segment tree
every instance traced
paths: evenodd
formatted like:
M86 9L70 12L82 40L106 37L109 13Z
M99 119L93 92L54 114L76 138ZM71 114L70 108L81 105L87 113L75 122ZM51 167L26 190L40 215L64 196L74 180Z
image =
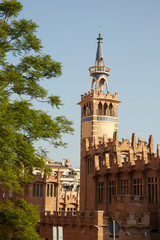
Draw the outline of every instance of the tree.
M16 208L14 203L8 200L5 202L0 204L0 239L4 240L15 239L20 239L36 240L40 239L35 228L37 224L37 219L39 219L39 215L38 212L34 206L25 202L24 199L19 199L16 203Z
M22 4L15 0L4 0L0 2L0 172L1 186L15 194L23 194L23 190L26 183L32 180L34 176L33 171L35 169L47 172L48 170L45 164L46 153L43 148L40 150L35 148L34 141L44 140L49 142L55 147L67 145L62 140L62 133L73 133L72 122L65 118L65 116L57 116L53 118L44 111L34 109L33 100L37 100L43 104L49 104L53 107L59 108L62 104L59 96L49 96L47 90L41 86L41 82L57 77L61 75L61 63L52 60L50 55L43 54L41 42L36 36L37 24L30 20L16 18L22 9ZM20 199L14 203L15 212L18 211L16 216L12 211L13 205L9 200L4 203L0 202L0 223L7 224L3 231L0 230L0 239L10 239L4 237L6 228L6 235L18 239L38 239L36 234L30 237L24 235L19 238L17 233L19 230L16 228L7 228L9 223L8 218L12 217L14 221L20 221L24 218L19 218L20 215L26 214L27 205L32 217L32 213L35 209ZM4 216L3 209L8 209L8 213ZM11 62L10 53L16 61ZM19 231L22 231L21 226ZM31 229L29 225L28 229Z

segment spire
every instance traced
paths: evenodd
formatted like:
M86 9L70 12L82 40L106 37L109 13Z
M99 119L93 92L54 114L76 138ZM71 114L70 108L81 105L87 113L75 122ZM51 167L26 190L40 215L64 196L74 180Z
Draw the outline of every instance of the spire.
M104 62L103 51L103 47L102 42L103 38L101 37L101 33L99 33L99 37L96 39L98 40L97 44L98 42L97 51L95 65L97 66L101 66L99 65L104 66L105 66Z
M99 35L97 39L98 41L97 51L96 55L95 66L89 68L90 74L90 76L92 76L98 79L100 76L101 75L105 76L104 75L108 77L110 74L110 72L111 68L110 68L106 66L105 66L104 62L103 51L103 46L102 42L103 38L101 37L101 33L99 33Z
M110 70L112 69L106 66L105 66L104 62L103 51L103 47L102 42L103 38L101 37L101 33L99 33L99 35L97 39L98 41L97 52L96 56L95 65L89 68L90 74L93 78L92 79L91 91L93 90L94 84L96 81L95 89L98 91L102 92L104 91L103 88L104 84L106 85L106 89L107 93L109 92L107 78L110 74Z

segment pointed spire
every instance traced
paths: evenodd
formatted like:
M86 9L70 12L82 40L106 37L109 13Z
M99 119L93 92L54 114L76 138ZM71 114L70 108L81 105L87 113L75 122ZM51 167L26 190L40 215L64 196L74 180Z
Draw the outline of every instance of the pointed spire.
M96 43L98 43L96 57L95 65L98 66L105 66L104 62L103 51L103 47L102 42L103 38L101 37L101 33L99 33L99 37L97 38L98 42Z
M96 78L97 82L95 88L98 91L102 92L104 84L106 84L106 89L108 94L109 91L108 86L107 77L109 77L111 68L107 67L104 63L103 50L102 42L103 38L101 37L101 33L99 33L99 37L97 38L98 42L96 57L95 64L94 66L89 68L90 74L93 78L92 80L91 91L93 90L93 86ZM103 81L99 81L99 83L98 84L98 79L101 79L99 78L103 78Z

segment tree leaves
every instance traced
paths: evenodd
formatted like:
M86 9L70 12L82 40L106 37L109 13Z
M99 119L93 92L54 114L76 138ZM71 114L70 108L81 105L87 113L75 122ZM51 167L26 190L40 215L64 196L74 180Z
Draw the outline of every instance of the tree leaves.
M22 9L22 4L19 2L15 0L11 0L9 1L5 0L1 2L0 7L0 17L4 18L5 19L18 16L19 13Z
M42 47L40 39L36 37L37 24L31 20L21 19L16 19L19 13L22 9L22 4L15 0L4 0L0 2L0 95L0 183L1 189L7 191L11 192L16 196L23 195L24 188L27 182L31 181L34 176L34 170L39 170L49 174L49 169L45 166L46 153L44 149L39 150L34 147L34 143L41 140L50 142L54 147L67 146L62 140L62 134L69 134L73 132L72 126L72 122L68 120L65 116L58 116L52 117L48 114L40 109L34 109L33 100L36 100L42 104L48 104L52 107L58 108L63 105L59 97L53 95L49 96L47 90L41 85L42 81L51 81L62 74L61 63L52 59L50 55L42 53ZM39 239L34 227L37 221L37 214L32 206L21 199L13 203L10 201L0 202L0 239L8 239L12 238L19 239ZM12 54L12 58L8 57Z
M7 201L0 204L0 233L1 239L6 240L12 239L13 238L15 239L38 240L39 238L35 228L32 226L36 226L39 219L39 216L38 212L35 206L34 208L32 204L27 204L23 199L19 199L16 203L16 205L12 202L8 200Z

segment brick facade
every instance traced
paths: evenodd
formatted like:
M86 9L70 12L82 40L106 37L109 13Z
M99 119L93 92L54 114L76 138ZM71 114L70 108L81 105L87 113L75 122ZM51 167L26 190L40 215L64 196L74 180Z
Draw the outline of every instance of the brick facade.
M46 176L45 174L38 172L36 173L34 181L28 184L25 190L25 193L24 198L27 202L31 202L34 205L38 206L38 208L40 212L47 211L72 211L74 212L79 210L79 198L80 200L79 193L80 195L79 186L79 177L75 175L74 176L75 170L71 168L73 167L70 165L66 164L66 161L64 164L60 163L54 163L48 164L52 171L50 176ZM68 186L68 189L64 188ZM78 169L76 172L77 173Z
M101 35L99 35L95 65L89 69L92 80L91 91L82 95L79 104L81 107L81 159L80 198L80 212L73 213L59 212L46 212L41 214L40 231L41 236L49 240L56 239L60 239L54 233L53 229L57 226L63 228L63 240L109 240L115 237L121 240L151 240L160 239L160 178L159 174L160 164L160 145L157 146L157 155L153 151L153 137L150 136L148 142L144 141L140 138L136 142L136 137L133 133L131 139L126 139L118 140L118 105L120 102L118 99L118 93L112 94L108 91L108 84L107 79L110 74L110 68L105 66L103 56ZM115 229L116 237L113 233Z

